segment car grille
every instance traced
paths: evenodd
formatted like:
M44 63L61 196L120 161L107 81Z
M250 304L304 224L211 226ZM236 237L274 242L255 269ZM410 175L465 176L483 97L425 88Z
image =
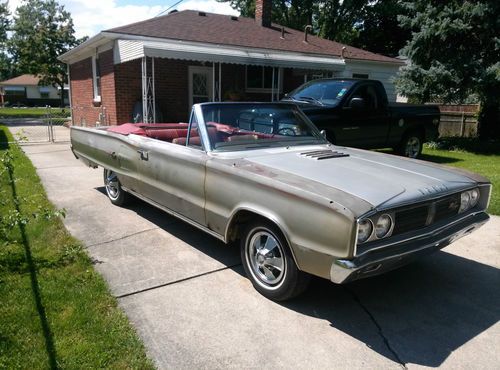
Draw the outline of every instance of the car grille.
M436 222L449 218L458 214L458 210L460 205L460 194L454 194L454 195L442 198L415 206L411 208L406 208L395 211L395 225L392 235L395 235L415 230L431 225Z

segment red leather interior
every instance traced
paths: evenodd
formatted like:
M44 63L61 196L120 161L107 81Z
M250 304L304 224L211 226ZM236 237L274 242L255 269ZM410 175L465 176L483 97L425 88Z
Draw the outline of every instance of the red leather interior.
M121 134L126 135L133 134L145 136L146 135L146 131L140 127L134 124L133 124L128 123L117 126L113 126L107 129L107 131Z

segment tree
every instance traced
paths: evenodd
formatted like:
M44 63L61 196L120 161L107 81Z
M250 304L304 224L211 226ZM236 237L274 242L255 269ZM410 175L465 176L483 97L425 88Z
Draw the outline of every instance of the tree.
M7 33L10 26L10 22L9 18L10 14L8 8L8 1L0 2L0 81L4 80L11 77L11 62L6 51L7 39Z
M479 135L483 138L500 137L499 109L500 103L500 4L499 0L465 1L456 0L438 1L417 0L417 1L402 3L411 15L399 16L400 24L413 32L413 36L401 52L411 60L409 65L401 69L396 82L399 93L423 102L437 101L461 103L475 96L481 102L481 110L479 120Z
M398 0L385 0L371 2L364 8L364 12L362 16L362 21L354 26L358 34L351 45L357 47L374 52L393 57L398 56L400 51L411 38L411 30L402 28L399 23L398 19L398 15L403 15L409 12L402 6Z
M70 13L54 0L26 0L17 8L12 29L13 33L9 43L9 48L13 61L21 73L27 73L41 76L40 84L59 87L61 92L61 106L64 106L64 85L67 81L67 75L66 66L56 58L77 45L82 41L75 38L73 22Z
M350 43L356 37L357 32L354 26L361 19L364 9L369 2L368 0L328 0L324 1L304 0L274 0L272 3L272 16L273 22L295 29L304 30L305 25L312 25L314 32L322 37L340 42ZM255 13L255 0L216 0L220 2L229 2L232 7L240 12L243 17L254 17Z

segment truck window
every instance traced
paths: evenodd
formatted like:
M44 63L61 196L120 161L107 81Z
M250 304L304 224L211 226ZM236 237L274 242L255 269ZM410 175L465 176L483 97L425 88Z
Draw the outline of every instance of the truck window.
M379 107L379 101L377 93L375 87L371 85L362 85L356 89L351 97L351 99L355 97L363 99L365 103L365 108L371 110L377 110Z

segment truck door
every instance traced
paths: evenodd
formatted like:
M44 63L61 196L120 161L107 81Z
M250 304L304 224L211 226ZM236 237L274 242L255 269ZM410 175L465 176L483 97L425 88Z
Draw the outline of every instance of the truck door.
M343 137L342 144L349 146L357 146L366 148L373 147L380 147L385 145L390 124L389 117L385 100L374 84L366 83L358 86L349 96L340 114L340 120L341 124L339 128L342 131L341 136Z

